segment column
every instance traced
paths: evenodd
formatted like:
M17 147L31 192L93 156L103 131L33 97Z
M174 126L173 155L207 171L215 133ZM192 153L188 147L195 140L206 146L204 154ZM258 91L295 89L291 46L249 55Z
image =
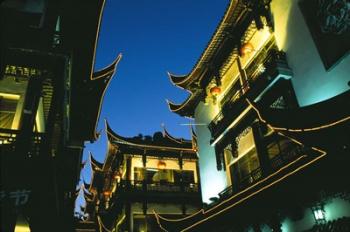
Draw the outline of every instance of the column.
M259 160L261 171L262 171L262 175L265 176L269 175L271 172L271 165L270 160L268 157L266 146L263 139L263 134L261 130L261 126L263 126L259 121L255 121L252 126L253 133L257 154Z

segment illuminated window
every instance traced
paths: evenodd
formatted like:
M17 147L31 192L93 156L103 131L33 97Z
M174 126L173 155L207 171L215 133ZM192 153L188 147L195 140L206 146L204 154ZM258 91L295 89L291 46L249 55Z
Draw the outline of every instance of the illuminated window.
M245 187L259 179L260 179L261 175L260 169L260 165L255 147L252 149L246 154L236 162L233 163L230 167L231 178L233 187L236 188L240 188Z
M134 179L137 181L141 181L145 180L149 183L180 183L182 178L182 182L187 184L194 183L194 172L189 170L185 170L181 171L181 170L166 169L146 168L141 168L135 167L134 170Z
M12 129L12 127L14 120L15 117L18 100L19 99L15 97L11 97L11 98L0 95L0 128Z
M316 223L322 223L326 221L325 214L325 212L322 206L318 205L318 206L312 208L313 214L316 221Z

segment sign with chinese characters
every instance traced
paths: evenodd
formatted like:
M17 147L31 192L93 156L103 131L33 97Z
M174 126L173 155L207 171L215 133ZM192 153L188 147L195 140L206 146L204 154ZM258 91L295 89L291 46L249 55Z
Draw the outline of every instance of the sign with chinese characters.
M0 203L1 203L5 201L12 201L15 206L17 207L25 205L28 202L31 191L29 190L24 189L20 189L20 190L9 191L9 192L1 190L0 193Z
M325 67L328 70L350 53L350 0L300 0L300 6L305 19Z
M33 68L17 66L13 65L6 65L4 74L8 76L12 76L16 78L29 78L32 76L36 76L41 75L41 70Z

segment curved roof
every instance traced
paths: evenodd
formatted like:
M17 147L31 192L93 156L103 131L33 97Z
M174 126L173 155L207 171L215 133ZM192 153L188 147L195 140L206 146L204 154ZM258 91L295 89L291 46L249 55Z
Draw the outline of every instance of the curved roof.
M268 194L267 188L274 188L281 182L288 178L296 173L301 171L310 165L325 157L326 153L324 151L313 148L309 151L309 155L303 155L278 170L274 173L265 177L252 185L226 198L207 209L202 209L195 213L186 217L176 219L163 217L155 212L154 215L160 228L165 231L205 231L210 226L217 225L219 219L225 218L226 213L232 212L239 213L243 204L254 200L256 195ZM291 140L301 146L298 141ZM273 192L277 192L275 188Z
M93 170L93 171L98 170L102 170L103 164L104 163L101 163L94 158L91 152L89 152L90 163Z
M222 18L221 21L215 31L206 48L201 55L199 59L189 74L180 76L175 75L169 73L169 77L174 84L180 87L184 88L188 88L190 83L194 81L194 79L198 78L201 70L202 72L206 65L210 65L212 62L213 54L215 53L219 46L222 41L222 39L225 35L225 31L234 21L238 17L239 9L237 9L240 5L240 1L230 1Z
M89 190L91 186L91 184L86 183L84 179L83 181L83 188L87 190Z
M106 130L108 138L108 140L112 143L121 145L125 145L133 147L137 147L148 148L158 149L181 150L192 151L191 144L192 144L191 140L179 139L175 138L172 136L167 132L161 137L163 138L155 138L148 140L144 138L140 137L124 137L118 134L112 130L107 121L106 124Z
M215 223L220 214L222 215L226 212L231 212L236 209L239 210L239 206L249 199L253 199L256 194L263 194L266 188L272 188L276 183L289 180L283 180L301 171L326 156L327 153L339 155L340 154L348 154L350 141L350 136L341 132L350 130L350 106L349 108L350 90L349 90L335 97L319 103L295 109L282 109L268 108L253 104L247 100L257 113L261 121L274 130L280 135L290 139L293 142L303 147L305 146L310 148L307 155L303 155L288 164L282 168L253 185L235 194L206 210L201 210L194 214L180 219L165 218L155 213L158 224L163 230L172 231L176 228L176 230L187 231L197 231L202 230L206 227L208 223ZM330 113L329 109L337 109ZM290 120L292 118L297 120Z
M288 134L289 136L297 139L308 145L318 147L328 151L330 151L344 147L348 147L350 144L350 135L342 132L346 131L350 131L350 107L349 103L350 95L350 90L346 91L346 92L322 102L294 109L284 109L268 108L257 105L253 105L248 99L248 103L252 105L254 109L257 113L261 121L268 123L274 130Z
M211 78L218 73L220 69L225 63L228 58L232 56L232 53L238 54L238 50L234 47L240 46L241 41L247 36L245 32L249 27L253 18L252 13L248 14L247 13L251 12L242 0L231 0L222 19L206 48L189 74L181 76L178 76L168 73L170 79L172 83L183 89L190 90L193 94L181 104L168 103L170 110L182 116L193 117L195 107L205 95L205 91L203 86L205 86L209 83ZM244 31L240 29L244 27Z
M193 118L194 114L194 109L193 105L196 105L199 101L202 95L203 97L204 95L205 94L201 91L196 91L195 93L191 93L189 97L182 103L180 104L176 104L170 101L171 100L166 100L169 108L172 112L179 114L179 115L184 117Z
M92 202L93 200L93 195L90 193L84 190L83 192L84 198L86 202Z
M97 140L98 136L96 132L97 125L100 114L101 109L104 96L110 82L111 81L116 69L118 64L123 56L120 53L116 58L111 64L104 68L100 70L93 73L92 78L90 81L89 90L91 92L87 93L91 96L89 103L93 105L93 101L94 103L95 101L98 106L98 110L93 111L90 113L95 115L92 117L95 121L94 126L94 140Z
M113 62L109 65L100 70L96 71L92 74L91 80L95 80L101 78L110 78L114 73L116 68L122 57L122 54L119 54Z
M169 78L172 84L177 86L181 88L185 88L186 87L185 83L187 83L183 80L186 80L187 76L188 75L175 75L169 72L167 72Z
M176 138L171 135L166 129L164 125L163 130L163 137L165 137L175 142L175 143L182 144L185 142L189 142L187 141L182 138Z

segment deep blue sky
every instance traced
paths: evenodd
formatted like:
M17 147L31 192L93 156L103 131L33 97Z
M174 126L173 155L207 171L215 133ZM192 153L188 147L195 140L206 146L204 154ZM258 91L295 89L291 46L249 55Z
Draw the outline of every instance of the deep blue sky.
M223 15L228 4L229 0L133 0L124 1L118 0L107 0L105 6L100 30L95 65L95 70L101 69L111 63L119 53L123 53L123 57L105 95L98 128L101 132L101 138L93 144L86 144L83 161L87 159L87 152L92 151L96 159L103 163L107 146L104 128L104 119L106 118L114 131L121 135L131 137L139 134L150 135L160 130L163 122L168 130L173 136L189 138L189 126L181 126L180 123L189 123L188 119L182 118L169 111L165 99L169 99L175 102L182 102L187 96L186 92L172 85L167 75L167 71L176 74L185 74L189 73L207 45ZM83 169L83 178L90 183L90 164Z

